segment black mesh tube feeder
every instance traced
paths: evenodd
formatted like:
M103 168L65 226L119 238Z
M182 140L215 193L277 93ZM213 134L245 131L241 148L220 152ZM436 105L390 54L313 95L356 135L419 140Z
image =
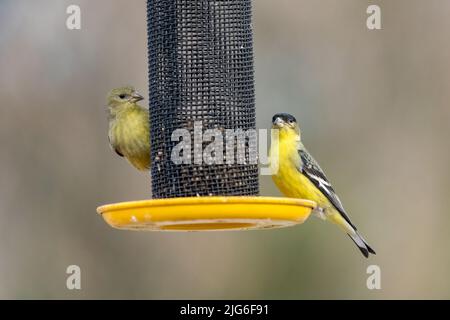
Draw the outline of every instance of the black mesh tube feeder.
M254 86L252 16L251 0L147 0L148 27L149 99L151 138L151 152L152 166L151 170L153 199L102 206L97 210L111 226L122 229L191 231L200 230L240 230L282 227L301 223L307 218L314 207L314 203L299 199L259 197L258 166L250 161L250 152L246 152L237 160L237 152L233 152L234 161L225 158L223 163L209 164L195 161L195 152L204 148L206 143L196 140L195 126L201 123L201 132L211 129L224 133L228 130L243 130L255 129L255 101ZM180 129L187 131L192 147L186 151L188 161L176 164L170 156L180 140L173 139L173 132Z

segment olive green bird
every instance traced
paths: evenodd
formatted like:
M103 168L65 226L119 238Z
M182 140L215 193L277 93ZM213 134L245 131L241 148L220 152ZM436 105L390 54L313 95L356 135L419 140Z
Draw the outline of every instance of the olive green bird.
M272 129L278 129L278 139L273 139L271 147L270 156L271 165L273 173L272 177L275 183L282 193L289 197L307 199L316 202L318 206L315 212L319 217L329 221L339 226L353 240L365 257L376 253L358 232L356 227L351 221L334 189L321 168L304 146L301 140L301 136L300 129L296 120L292 115L281 113L274 116L272 120Z
M150 148L149 115L148 110L137 103L144 99L133 87L130 86L114 89L110 92L107 98L109 118L109 141L112 148L119 156L124 157L138 170L148 170L151 164L150 157Z

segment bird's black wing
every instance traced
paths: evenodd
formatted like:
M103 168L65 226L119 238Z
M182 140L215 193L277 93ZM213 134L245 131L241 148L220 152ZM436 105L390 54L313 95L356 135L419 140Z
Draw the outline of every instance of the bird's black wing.
M118 148L113 146L111 143L111 139L109 135L108 136L108 140L111 147L116 153L118 155L121 157L124 157L124 155L120 152Z
M333 205L341 214L346 221L356 230L356 227L352 223L345 210L339 198L336 194L331 184L325 175L323 171L313 157L304 149L300 149L299 154L301 158L302 163L299 169L327 198Z
M116 153L117 154L121 157L125 157L124 156L117 148L113 148Z

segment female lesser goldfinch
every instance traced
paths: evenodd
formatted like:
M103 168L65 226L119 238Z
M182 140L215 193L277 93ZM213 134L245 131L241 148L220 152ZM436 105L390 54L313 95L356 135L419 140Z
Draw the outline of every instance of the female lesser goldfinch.
M150 167L150 151L149 114L147 110L136 103L144 99L133 87L124 87L111 90L107 99L108 103L109 117L109 140L111 146L119 156L126 157L131 164L139 170L148 170Z
M299 127L295 118L291 114L275 114L272 120L273 125L272 128L279 130L279 137L278 141L272 141L270 156L272 168L278 168L272 177L275 183L285 196L308 199L316 202L318 206L317 212L320 217L336 224L344 230L356 244L366 258L369 256L369 253L375 254L375 252L362 237L350 220L344 209L342 204L319 165L307 151L301 141L301 136Z

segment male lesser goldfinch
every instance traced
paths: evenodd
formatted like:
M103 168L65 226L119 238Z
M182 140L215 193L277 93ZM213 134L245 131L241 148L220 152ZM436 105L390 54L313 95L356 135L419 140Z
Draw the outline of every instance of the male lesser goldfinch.
M109 115L109 141L111 146L119 156L126 157L131 164L139 170L148 170L150 167L150 153L149 120L149 114L147 109L139 105L138 102L145 99L131 86L114 89L110 92L107 98Z
M272 141L270 156L272 168L277 168L272 176L275 183L278 187L286 196L291 197L308 199L317 203L318 207L315 212L322 218L330 221L341 227L350 237L358 247L365 257L369 257L369 253L375 254L375 252L362 237L357 231L356 227L353 225L342 204L324 173L318 164L305 148L301 141L301 136L299 127L295 118L291 115L282 113L274 116L272 120L272 129L279 129L279 137L278 141Z

